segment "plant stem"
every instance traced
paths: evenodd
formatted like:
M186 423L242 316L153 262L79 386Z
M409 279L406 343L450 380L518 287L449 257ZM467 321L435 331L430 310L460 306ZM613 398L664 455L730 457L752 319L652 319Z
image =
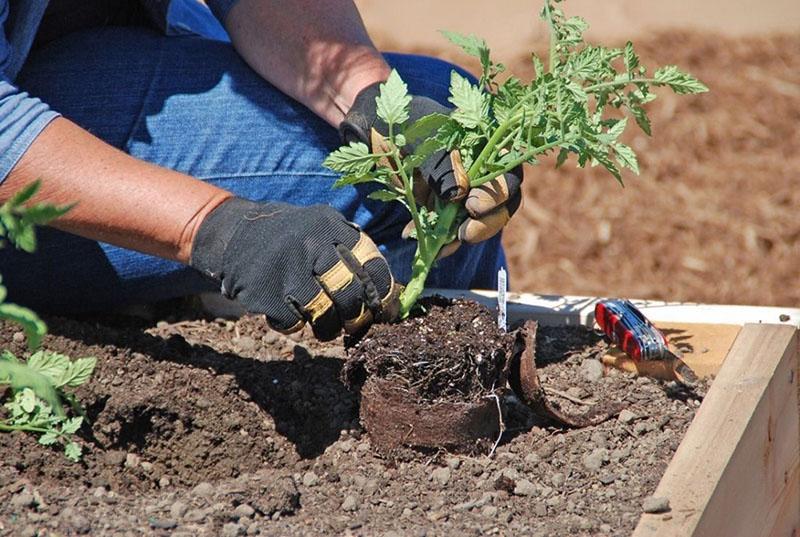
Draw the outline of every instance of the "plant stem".
M417 233L418 250L425 256L428 250L427 240L422 231L423 229L421 220L413 193L413 184L404 169L399 151L395 146L392 156L403 183L403 188L407 204L413 220Z
M41 433L46 433L51 432L47 429L38 427L21 425L17 426L0 423L0 431L10 432L15 431L21 431Z
M512 170L521 164L529 160L531 157L549 150L566 142L566 139L559 139L559 140L534 148L526 152L521 156L510 163L501 169L486 174L470 181L471 187L476 187L484 184L499 176Z
M441 248L452 239L457 222L460 207L460 203L447 203L438 213L438 219L434 229L427 237L420 227L417 232L418 243L412 266L412 275L400 297L400 318L406 318L424 289L426 279L432 267ZM421 247L423 241L427 242L427 247L424 251Z
M550 4L550 0L546 0L544 6L545 15L549 30L549 63L548 65L550 73L554 73L557 60L557 52L558 36L553 22Z
M586 93L608 87L618 86L623 87L629 84L638 83L645 83L657 85L663 84L659 80L652 78L634 78L626 80L606 82L590 85L583 88Z

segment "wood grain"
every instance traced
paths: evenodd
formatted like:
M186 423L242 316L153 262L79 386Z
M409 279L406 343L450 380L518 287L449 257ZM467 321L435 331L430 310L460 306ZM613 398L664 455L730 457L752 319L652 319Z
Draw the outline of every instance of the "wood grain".
M643 515L634 533L634 537L690 536L727 537L794 536L800 533L800 421L798 379L800 371L797 330L789 326L748 324L742 328L719 373L654 495L669 498L672 511L667 515Z

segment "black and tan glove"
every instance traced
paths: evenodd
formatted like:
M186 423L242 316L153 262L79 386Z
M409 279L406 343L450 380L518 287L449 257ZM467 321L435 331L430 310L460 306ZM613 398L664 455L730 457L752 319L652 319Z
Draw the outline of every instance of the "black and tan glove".
M302 207L275 202L259 203L232 197L213 210L200 225L192 248L191 265L205 275L221 283L221 292L225 297L238 299L249 312L265 314L270 325L278 331L289 333L300 330L307 321L318 339L327 341L337 336L343 327L350 334L368 327L374 320L391 320L397 316L399 291L386 261L370 238L333 208L325 205Z
M448 255L455 252L460 242L475 243L491 238L503 228L520 205L521 199L522 166L477 188L470 188L468 178L457 149L450 152L440 150L435 153L420 166L419 171L424 181L415 181L414 195L418 202L429 205L431 192L444 201L463 201L469 217L459 227L457 241L444 247L443 252ZM380 82L367 87L360 92L339 128L343 142L361 141L371 148L379 148L384 143L388 127L377 115L375 98L380 94ZM432 113L450 114L452 110L427 97L413 95L410 106L409 123ZM413 229L413 221L403 230L403 236L408 237ZM409 153L413 151L419 141L411 140L407 149Z

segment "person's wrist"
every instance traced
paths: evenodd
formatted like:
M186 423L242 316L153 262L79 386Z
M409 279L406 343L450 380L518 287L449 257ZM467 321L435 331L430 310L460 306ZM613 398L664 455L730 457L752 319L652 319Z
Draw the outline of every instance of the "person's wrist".
M386 81L391 71L383 56L375 50L366 50L353 66L345 72L339 71L328 77L330 87L333 88L332 100L336 109L332 111L331 125L337 126L341 123L354 104L358 95L366 88Z
M213 264L214 268L220 263L221 253L216 253L220 248L224 248L233 232L234 226L228 226L231 230L222 233L223 225L219 216L231 214L231 209L239 203L230 204L237 200L252 203L237 197L227 191L223 191L206 202L195 214L186 226L181 240L180 255L180 261L202 271L207 272Z

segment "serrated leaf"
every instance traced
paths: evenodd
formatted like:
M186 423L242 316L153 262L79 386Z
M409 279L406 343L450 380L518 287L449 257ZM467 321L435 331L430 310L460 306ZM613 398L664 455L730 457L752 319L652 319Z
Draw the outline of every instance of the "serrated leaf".
M332 186L332 188L336 189L341 188L347 186L370 182L376 179L372 175L369 174L365 175L344 175L340 177L336 180Z
M532 56L532 61L534 68L535 78L537 79L543 76L545 72L543 63L539 57L534 53Z
M694 94L708 92L708 87L694 77L682 71L673 65L668 65L657 70L653 77L661 84L669 86L676 94Z
M394 68L386 81L380 85L380 92L376 99L376 111L379 118L389 125L403 124L409 119L409 109L412 98L408 93L408 87Z
M61 432L63 434L73 434L77 432L80 428L83 422L83 418L80 416L70 418L64 421L62 425Z
M57 353L41 350L28 357L27 366L48 378L54 386L58 387L62 385L60 380L68 369L70 362L68 357Z
M457 108L450 116L468 129L476 128L484 122L485 112L485 94L478 87L473 85L465 78L453 70L451 73L450 96L448 100Z
M25 333L28 341L28 346L32 349L38 347L47 330L46 324L31 310L11 303L2 303L0 306L0 319L7 319L20 325Z
M78 387L88 381L96 366L96 359L92 357L86 357L77 359L70 363L68 368L64 373L58 386Z
M639 175L639 169L637 157L633 149L626 145L621 143L614 144L614 150L617 160L621 166L626 167L633 171L637 175Z
M41 435L38 439L38 442L42 445L47 446L57 443L58 437L56 433L52 431L48 431L48 432Z
M76 442L70 442L66 444L64 453L66 457L70 460L74 462L80 461L82 454L82 449Z
M610 144L614 142L621 136L625 129L627 124L627 116L617 121L612 125L609 128L605 133L598 135L598 139L606 144Z
M0 377L13 388L20 391L25 388L29 388L33 390L39 398L47 402L51 408L56 409L56 412L62 412L60 403L57 392L52 385L48 377L40 374L25 364L4 361L0 363Z
M622 186L624 185L621 173L619 169L612 161L607 154L600 152L592 152L591 156L594 162L601 165L613 175Z
M33 412L37 405L37 399L35 393L32 389L28 388L24 388L21 393L18 402L20 407L24 412L29 413Z
M479 58L482 67L485 73L490 65L490 50L485 40L472 34L467 35L456 32L441 30L440 33L452 43L461 48L468 55Z
M558 154L556 162L556 168L558 168L564 164L564 163L567 159L569 155L569 150L565 148L561 148Z
M485 40L472 34L467 35L456 32L444 30L440 30L441 34L452 43L460 47L468 55L480 58L481 54L486 51L487 55L489 50Z
M646 112L641 106L635 105L631 105L630 110L639 127L648 135L651 135L651 124Z
M580 85L576 82L570 81L565 87L574 98L580 101L584 102L588 100L588 96Z
M327 158L323 161L323 166L335 171L342 173L361 176L367 174L374 166L376 159L370 152L368 146L361 142L351 142L349 145L341 147L329 154Z
M3 209L11 208L15 208L20 206L32 198L40 188L41 184L41 180L36 180L28 184L18 191L8 200L2 206Z
M23 219L27 222L38 225L44 225L69 212L74 206L74 204L66 206L60 207L49 204L37 204L32 206L22 209L20 213Z
M377 200L385 202L395 201L399 201L403 199L398 193L385 190L377 190L370 193L368 196L369 199Z
M434 113L422 117L406 128L403 133L408 140L413 143L420 139L428 137L440 128L448 119L447 115L439 113Z
M640 62L639 57L635 52L633 46L632 42L628 41L625 46L624 51L624 62L627 72L632 73L638 67Z

